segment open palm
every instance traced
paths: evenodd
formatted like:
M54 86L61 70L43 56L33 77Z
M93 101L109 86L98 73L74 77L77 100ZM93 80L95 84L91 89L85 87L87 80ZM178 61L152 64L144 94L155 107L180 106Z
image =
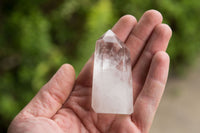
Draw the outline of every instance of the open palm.
M144 13L138 23L134 17L130 15L123 16L114 26L112 30L118 37L121 40L126 44L130 51L133 69L132 68L133 82L134 110L132 115L101 114L95 113L91 107L92 76L93 64L93 55L88 61L82 70L76 81L75 80L75 73L73 67L67 64L63 65L48 83L42 87L42 88L32 100L15 118L12 122L8 130L9 133L40 133L44 132L55 133L79 133L89 132L94 133L98 132L129 133L147 133L149 130L153 120L156 111L164 90L168 74L169 62L169 58L165 51L171 36L171 30L166 24L162 24L162 17L160 13L154 10L151 10Z

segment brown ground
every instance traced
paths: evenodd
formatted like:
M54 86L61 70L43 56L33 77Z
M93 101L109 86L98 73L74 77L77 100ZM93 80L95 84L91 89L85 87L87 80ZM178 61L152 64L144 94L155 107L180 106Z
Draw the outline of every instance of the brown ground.
M196 62L198 63L191 68L188 69L189 73L187 74L183 77L179 79L171 79L169 80L162 100L159 107L152 127L150 133L200 133L200 57Z

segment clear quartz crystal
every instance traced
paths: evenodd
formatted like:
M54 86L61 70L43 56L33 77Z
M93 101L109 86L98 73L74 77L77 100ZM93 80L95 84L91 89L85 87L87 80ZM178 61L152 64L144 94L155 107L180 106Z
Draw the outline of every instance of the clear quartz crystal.
M110 30L108 30L98 41L97 39L94 58L93 79L92 94L92 107L96 113L100 113L123 114L129 114L133 113L133 99L132 78L131 65L130 54L128 50L122 41L120 41L114 33Z

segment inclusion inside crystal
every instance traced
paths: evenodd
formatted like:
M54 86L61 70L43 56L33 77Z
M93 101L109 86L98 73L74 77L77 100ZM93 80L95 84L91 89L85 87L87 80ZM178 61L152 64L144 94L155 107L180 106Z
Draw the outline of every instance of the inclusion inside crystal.
M133 99L132 80L131 63L130 58L130 54L124 43L118 39L116 35L110 30L108 30L98 41L97 39L94 58L93 79L92 94L92 107L96 113L101 113L124 114L129 114L133 113Z

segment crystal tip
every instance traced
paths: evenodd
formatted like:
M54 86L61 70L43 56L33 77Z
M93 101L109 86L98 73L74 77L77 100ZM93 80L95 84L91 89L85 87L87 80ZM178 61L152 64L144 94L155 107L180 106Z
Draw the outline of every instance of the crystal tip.
M115 34L112 30L109 30L104 34L103 39L106 43L107 42L117 43L117 41L118 43L117 38Z
M108 30L105 34L104 36L115 36L115 34L112 30Z

